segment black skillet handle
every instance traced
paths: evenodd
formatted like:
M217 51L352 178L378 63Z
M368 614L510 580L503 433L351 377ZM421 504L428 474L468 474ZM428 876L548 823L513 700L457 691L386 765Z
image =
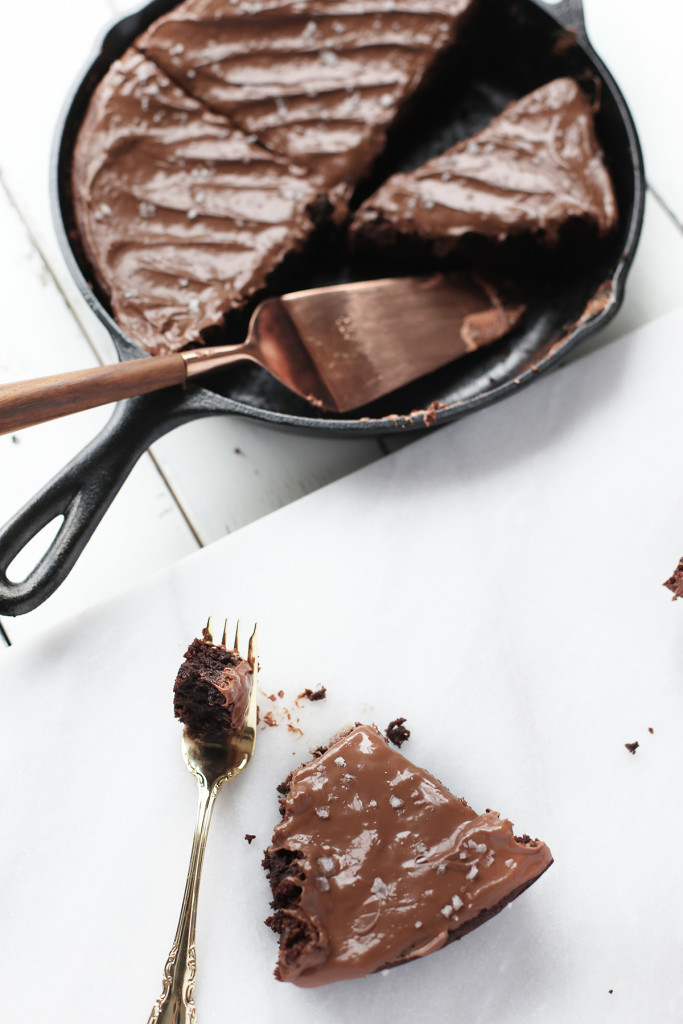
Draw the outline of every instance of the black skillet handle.
M587 41L587 35L585 25L583 7L583 0L558 0L558 2L551 2L551 0L534 0L536 5L547 11L559 24L582 40Z
M45 601L65 579L141 454L158 438L181 422L195 417L197 413L174 414L175 405L182 409L182 389L174 388L164 393L142 396L120 403L102 431L0 530L0 614L15 616L31 611ZM45 526L58 516L65 517L56 536L38 563L23 581L14 582L7 578L7 568L30 540Z

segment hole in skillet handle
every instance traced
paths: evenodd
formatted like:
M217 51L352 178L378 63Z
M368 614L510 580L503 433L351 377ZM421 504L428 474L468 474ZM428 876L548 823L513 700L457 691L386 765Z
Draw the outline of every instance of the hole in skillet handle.
M58 515L32 537L18 553L7 567L6 576L11 584L21 583L27 578L33 567L48 550L54 541L64 521L64 515Z
M66 577L99 520L91 519L93 529L85 531L83 513L87 511L88 501L79 500L78 485L69 471L74 462L31 499L0 531L0 614L15 616L32 610L48 598ZM61 517L62 521L56 534L34 568L26 570L33 542L46 528ZM10 573L17 562L21 564L23 579L10 579Z
M138 459L154 441L173 428L198 416L214 414L212 409L199 410L191 403L184 404L182 389L174 389L120 402L101 432L0 530L0 615L17 616L33 610L50 597L66 578ZM60 517L64 518L53 540L36 565L19 581L11 581L7 572L21 554L20 563L25 570L29 552L24 550L45 527Z

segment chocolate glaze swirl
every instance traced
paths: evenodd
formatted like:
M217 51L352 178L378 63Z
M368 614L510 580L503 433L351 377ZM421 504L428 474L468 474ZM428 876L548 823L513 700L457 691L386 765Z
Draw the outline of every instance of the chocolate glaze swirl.
M178 348L199 340L202 330L220 323L225 313L241 305L247 297L262 288L269 272L281 263L287 253L301 247L315 226L309 211L318 194L320 182L254 144L224 118L206 111L141 54L132 50L112 66L96 90L75 147L73 166L74 206L83 246L121 326L151 353Z
M253 133L268 149L322 175L330 187L344 181L350 189L363 176L385 143L385 128L394 121L405 100L413 95L440 52L453 41L473 0L238 0L188 0L153 24L136 45L193 96L215 111L227 116L246 133Z

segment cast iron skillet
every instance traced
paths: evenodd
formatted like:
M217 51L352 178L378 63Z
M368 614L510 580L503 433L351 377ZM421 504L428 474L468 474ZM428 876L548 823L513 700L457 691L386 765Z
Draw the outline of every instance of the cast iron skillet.
M441 403L429 420L441 425L507 396L563 360L574 346L607 323L618 309L642 223L645 184L641 151L631 115L614 81L590 45L585 32L581 0L481 0L467 53L444 69L430 101L391 143L368 189L392 171L418 166L428 157L482 127L509 102L552 78L568 73L602 94L596 128L614 181L620 212L619 230L604 245L587 245L570 271L557 275L553 284L532 286L526 323L511 338L444 369L344 419L324 415L285 390L260 369L248 366L208 380L205 387L178 388L121 402L100 434L0 531L0 614L19 615L39 606L62 583L139 456L161 435L192 419L223 413L242 414L285 429L350 438L419 430L427 426L424 410L433 402ZM109 66L151 22L174 5L173 0L157 0L113 25L99 44L95 58L69 100L59 126L53 160L52 202L58 235L68 266L91 309L107 327L121 359L137 358L145 354L115 323L103 297L91 286L89 269L79 250L70 194L70 165L75 138L94 88ZM58 516L65 517L55 539L41 560L23 581L11 582L6 567L41 528ZM354 268L321 261L317 253L314 272L301 260L279 288L301 288L353 278Z

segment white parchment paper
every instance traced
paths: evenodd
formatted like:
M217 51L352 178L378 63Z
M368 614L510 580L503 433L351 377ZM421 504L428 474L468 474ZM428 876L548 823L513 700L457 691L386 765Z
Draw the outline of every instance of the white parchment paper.
M680 863L683 840L683 610L661 586L683 552L682 310L546 378L508 401L446 428L192 556L105 606L0 656L3 739L0 749L0 984L12 1022L145 1022L158 993L180 906L195 814L195 783L180 759L180 727L172 715L172 683L184 649L211 613L260 621L263 694L286 695L261 704L282 724L260 731L255 761L218 799L208 847L199 909L197 1003L199 1024L243 1020L266 1024L451 1021L565 1024L572 1022L679 1022L683 1017L683 900ZM275 787L312 749L355 720L385 725L400 714L413 733L403 751L480 810L490 806L549 843L556 860L549 872L515 903L472 935L420 962L358 982L304 991L272 980L277 938L264 926L270 893L259 861L278 817ZM323 683L327 700L296 705L295 696ZM638 740L635 756L623 745Z

